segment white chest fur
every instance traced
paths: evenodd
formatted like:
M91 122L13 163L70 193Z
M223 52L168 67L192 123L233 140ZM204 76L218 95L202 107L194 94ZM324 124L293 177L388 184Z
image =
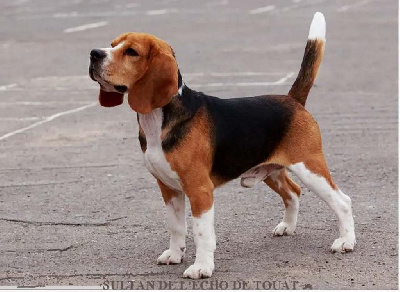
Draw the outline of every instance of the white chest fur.
M147 168L154 176L160 180L167 186L176 190L182 190L181 184L177 173L172 170L166 159L162 149L161 132L163 117L163 113L161 108L157 108L148 114L139 114L139 122L146 136L147 148L144 154L144 160Z

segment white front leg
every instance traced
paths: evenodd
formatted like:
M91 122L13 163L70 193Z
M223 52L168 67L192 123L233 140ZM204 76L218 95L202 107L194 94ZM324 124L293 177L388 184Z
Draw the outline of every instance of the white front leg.
M176 264L181 263L183 257L186 249L186 245L185 242L187 230L185 214L185 197L184 193L180 193L177 197L172 197L170 201L166 204L167 212L167 224L171 235L170 240L170 245L169 249L163 252L161 256L157 260L157 264Z
M216 239L214 229L214 206L212 205L211 209L203 213L198 217L193 217L193 225L194 239L196 247L196 258L195 263L188 268L184 273L183 276L193 279L197 279L202 278L211 277L212 273L214 269L214 252L216 248Z

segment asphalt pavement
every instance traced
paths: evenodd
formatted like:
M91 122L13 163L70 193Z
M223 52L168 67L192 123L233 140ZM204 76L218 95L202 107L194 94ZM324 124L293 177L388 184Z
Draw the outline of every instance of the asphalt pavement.
M398 289L398 2L393 0L294 0L290 1L232 0L203 1L87 0L1 0L0 5L0 286L87 286L115 288L118 283L126 288L225 288L282 289L286 287L300 289ZM186 257L181 265L156 266L156 258L168 247L169 237L166 225L163 201L155 181L145 168L139 147L136 114L126 105L106 110L97 104L98 86L87 76L90 49L108 46L114 37L126 31L148 32L168 41L174 49L185 83L194 89L225 98L257 94L287 93L299 69L312 17L316 11L324 12L327 23L327 41L325 54L318 77L305 106L320 124L325 155L335 181L352 199L357 241L354 253L332 255L328 250L338 234L337 219L332 211L314 194L303 187L297 231L292 237L272 237L272 230L282 219L284 207L279 196L261 183L252 189L243 189L237 179L215 191L217 249L215 255L216 269L212 278L198 281L183 279L181 274L194 260L195 250L190 227Z

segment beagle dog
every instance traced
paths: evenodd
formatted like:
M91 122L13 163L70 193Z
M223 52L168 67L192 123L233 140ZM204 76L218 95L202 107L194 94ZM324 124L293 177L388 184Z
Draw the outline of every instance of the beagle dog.
M332 179L323 155L320 131L316 122L305 108L306 99L315 79L322 59L325 42L325 20L323 14L317 12L312 21L300 71L288 94L222 99L192 90L183 82L172 48L164 41L152 35L143 33L125 33L112 40L111 48L95 49L90 52L90 77L100 84L99 103L105 107L113 107L123 103L124 94L128 94L128 103L137 114L139 126L139 139L146 167L157 180L166 208L167 222L170 233L170 245L157 260L158 264L180 264L186 248L185 241L186 234L185 199L188 198L193 218L193 229L196 248L196 258L194 264L187 268L182 276L194 279L212 276L214 268L214 252L216 248L216 239L214 229L214 189L233 179L240 177L242 186L251 188L261 180L282 197L285 208L284 218L273 230L274 236L291 235L295 232L299 207L300 187L288 176L288 171L293 173L311 190L317 194L331 207L338 217L340 237L335 240L331 248L332 252L345 252L352 251L356 242L350 198L341 191Z

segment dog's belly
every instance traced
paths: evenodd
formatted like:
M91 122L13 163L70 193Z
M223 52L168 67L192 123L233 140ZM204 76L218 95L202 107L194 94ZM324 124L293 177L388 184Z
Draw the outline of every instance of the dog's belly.
M284 168L282 166L274 164L265 164L263 165L259 165L255 167L252 168L241 175L241 185L244 187L249 187L249 188L253 187L259 182L267 178L268 176L273 175L274 172L279 171Z
M147 143L147 148L144 154L144 161L146 166L150 173L170 188L176 190L182 190L181 184L178 174L171 169L170 165L166 159L162 149L161 132L163 113L161 108L157 108L148 114L139 114L139 122L145 134Z

